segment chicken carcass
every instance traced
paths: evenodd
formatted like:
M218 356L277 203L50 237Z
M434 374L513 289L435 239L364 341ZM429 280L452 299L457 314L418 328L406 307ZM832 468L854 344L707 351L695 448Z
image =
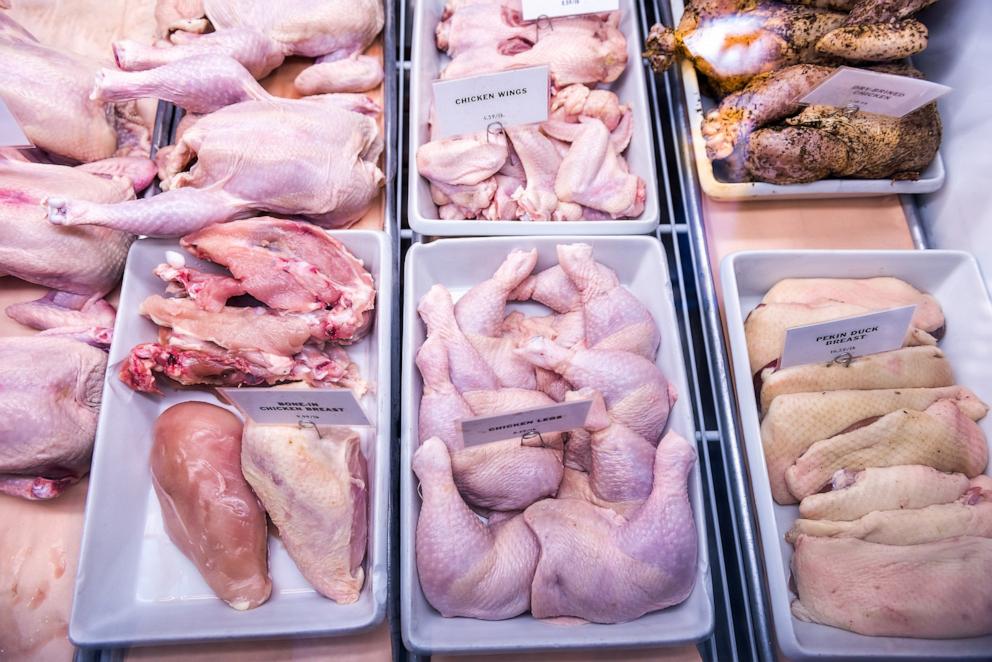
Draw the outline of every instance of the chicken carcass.
M954 384L953 371L941 350L934 346L917 346L855 358L846 368L833 363L801 365L783 369L767 368L761 371L760 380L756 384L763 415L777 396L790 393L844 390L931 388L950 386Z
M6 15L0 13L0 57L5 63L0 74L0 89L4 90L4 100L28 138L36 146L46 151L75 161L86 162L109 158L117 154L149 154L150 132L142 123L135 104L109 105L89 98L91 83L100 64L71 53L54 50L37 42L34 37Z
M371 71L355 79L352 60L370 45L383 27L384 13L382 0L338 0L316 3L309 0L296 0L274 4L253 0L206 0L201 3L183 3L176 0L164 0L156 10L160 31L171 43L149 47L134 41L121 41L113 44L117 64L124 70L144 70L200 54L222 54L236 59L257 78L265 77L291 55L317 58L316 63L302 72L295 85L302 94L328 92L342 87L344 78L351 79L351 85L345 85L346 91L362 91L374 87L369 75L377 73L381 81L382 67L363 58L358 65Z
M445 617L460 616L490 620L511 618L526 612L530 606L531 584L538 559L538 543L522 515L503 515L484 522L464 503L452 478L451 465L447 449L441 439L431 438L423 442L413 457L412 467L420 482L423 499L416 527L416 564L421 586L427 601Z
M77 341L58 337L10 337L0 339L0 472L0 492L28 499L48 499L59 496L68 486L80 480L88 471L95 436L107 359L103 351Z
M925 544L901 546L876 544L852 538L827 538L801 535L796 539L792 567L798 598L792 604L792 614L800 620L830 625L866 635L929 638L954 638L992 634L992 603L989 599L987 578L992 572L992 538L960 537Z
M886 415L871 424L812 444L784 474L790 492L798 499L814 494L830 482L833 475L840 469L861 469L874 466L890 466L906 464L923 464L942 471L959 472L971 478L984 471L988 463L988 442L983 432L974 421L963 413L953 401L939 400L922 412L902 409Z
M801 517L807 519L850 521L859 519L874 511L884 511L906 509L919 509L936 504L945 504L957 500L969 489L971 482L964 474L942 472L927 466L919 465L898 465L890 467L870 467L860 471L840 470L833 475L829 491L807 496L799 505Z
M315 100L247 101L228 106L195 120L171 150L160 152L160 175L164 192L151 198L114 204L99 204L78 199L48 198L49 221L59 225L97 225L155 237L178 237L215 223L248 217L260 211L299 216L328 227L346 227L360 218L377 196L385 178L376 164L384 146L374 119L343 109L332 102Z
M278 530L287 551L307 581L321 594L341 604L357 602L365 580L365 572L362 566L366 551L368 516L368 482L366 461L362 453L358 435L350 429L339 427L306 427L279 425L260 425L249 421L244 428L241 459L244 477L253 489Z
M687 492L688 476L697 458L694 447L675 433L669 433L658 445L655 458L653 487L646 501L626 519L613 512L579 499L543 500L529 507L522 516L537 538L540 549L531 595L531 609L536 618L571 616L599 623L624 622L684 601L692 591L696 578L697 540L695 524Z
M195 565L215 594L235 609L242 610L257 607L268 599L271 592L267 561L267 528L266 515L241 471L242 423L236 416L223 408L200 402L183 402L169 408L156 420L150 462L153 485L161 507L165 528L171 540Z
M786 485L785 472L808 448L816 442L866 426L886 415L901 409L922 411L939 400L952 401L966 416L976 421L982 419L989 409L975 394L965 387L950 386L937 388L912 388L822 391L787 394L775 398L761 424L762 443L772 494L777 502L783 504L796 503Z

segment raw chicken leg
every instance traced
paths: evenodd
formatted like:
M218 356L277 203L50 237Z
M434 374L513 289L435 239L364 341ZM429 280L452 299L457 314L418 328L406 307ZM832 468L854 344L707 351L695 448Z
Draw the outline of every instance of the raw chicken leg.
M632 353L612 350L565 349L544 338L536 337L516 351L536 366L555 371L577 388L588 387L600 392L606 401L611 417L651 443L660 437L667 421L670 409L677 396L675 389L652 361Z
M449 372L448 353L440 336L429 336L419 349L415 360L423 381L423 389L418 416L419 442L434 437L440 438L452 452L462 448L464 444L459 423L463 419L473 417L473 412L452 383Z
M530 590L538 555L538 544L522 516L518 515L485 524L465 505L452 479L450 462L445 444L436 438L430 438L423 443L413 456L412 468L420 481L423 497L416 529L416 563L420 582L427 601L445 617L461 616L491 620L511 618L527 611L530 606Z
M814 443L786 472L786 482L793 495L800 499L815 493L828 483L838 469L860 469L873 466L889 466L905 464L923 464L942 471L959 472L973 478L984 470L988 463L988 443L982 430L951 401L941 399L923 412L907 410L896 411L867 426Z
M582 500L572 499L542 500L526 510L523 517L539 541L540 554L532 588L532 613L537 618L572 616L599 623L615 623L633 620L644 614L682 602L691 594L696 578L697 536L687 492L688 476L696 459L694 447L675 433L670 433L659 443L655 458L653 487L647 501L627 519Z
M476 285L463 295L454 306L454 312L458 325L464 333L492 337L499 336L503 325L506 303L509 296L533 270L537 261L537 250L512 250L491 278Z
M234 608L241 610L257 607L268 599L271 592L267 563L267 528L266 515L243 475L241 469L242 424L238 418L225 409L202 402L184 402L168 408L156 421L150 461L152 480L161 507L166 530L171 540L194 564L215 593Z
M931 346L912 347L856 358L848 366L841 369L835 363L804 365L783 369L767 368L761 372L759 391L762 413L766 412L776 396L790 393L819 392L847 389L857 390L927 388L950 386L955 383L950 365L939 348Z
M303 95L310 95L331 93L362 92L372 90L380 85L384 77L383 66L377 58L365 55L354 54L346 58L329 60L322 57L317 59L314 65L303 70L297 77L294 83L298 92Z
M774 400L761 424L762 443L773 497L781 504L795 503L795 499L785 485L785 472L813 443L865 426L884 416L900 409L922 411L939 400L952 400L964 414L973 420L978 421L988 413L988 407L967 388L958 385L938 388L902 388L890 389L821 391L781 395Z
M547 306L558 313L568 313L579 309L582 305L581 293L560 265L556 265L524 280L509 296L508 300L519 301L533 300Z
M931 505L949 503L961 497L970 486L970 482L965 475L957 473L945 473L927 466L917 465L901 465L889 467L870 467L858 472L841 470L833 475L831 491L810 495L803 499L799 507L802 518L847 521L855 520L875 511L924 508Z
M654 360L660 341L660 332L650 312L628 289L620 285L619 280L612 270L594 261L592 255L592 247L586 244L570 244L557 246L557 255L562 268L581 293L586 344L593 349L620 350L638 354L650 360Z
M358 435L350 429L339 427L304 428L282 425L259 425L249 421L245 427L242 443L242 470L276 527L289 554L303 575L319 593L341 604L350 604L358 600L366 577L362 565L366 551L368 486L366 460L362 454Z
M838 539L801 536L796 540L792 566L798 597L792 604L792 614L802 621L822 623L871 636L942 638L972 637L992 633L992 604L989 600L987 579L992 573L992 539L971 537L954 538L920 545L901 546L874 544L855 539Z
M434 285L421 300L418 306L418 312L426 324L428 337L435 336L441 340L447 351L451 381L459 392L475 390L494 390L499 387L497 378L489 366L478 353L458 326L450 293L443 285Z
M87 473L95 435L107 358L103 351L73 340L54 337L10 337L0 339L0 492L28 499L49 499L57 496Z
M9 305L5 310L6 315L21 324L40 331L40 336L60 336L74 339L102 349L108 349L111 343L116 316L116 312L112 306L102 299L94 299L81 295L70 294L63 292L50 292L43 297L36 300Z

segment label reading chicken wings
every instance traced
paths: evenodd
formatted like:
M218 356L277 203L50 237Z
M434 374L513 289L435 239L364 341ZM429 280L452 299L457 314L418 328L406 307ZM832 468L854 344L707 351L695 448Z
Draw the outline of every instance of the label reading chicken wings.
M307 424L337 426L370 426L370 422L354 393L349 389L292 389L251 387L247 388L223 388L218 390L225 398L241 410L247 417L260 424Z
M901 117L951 91L950 87L915 78L848 67L841 67L801 99L799 103L825 105L896 117Z
M619 7L619 0L522 0L522 19L527 20L533 20L545 17L550 18L595 13L602 13L618 11Z
M0 147L29 148L34 147L30 141L14 116L1 97L0 99Z
M541 444L540 435L566 431L583 427L592 401L587 399L572 401L499 415L469 418L460 421L465 446L479 445L496 441L518 438L524 443Z
M503 128L546 121L548 117L549 101L549 69L546 65L457 79L435 81L433 85L435 108L435 138L444 138L452 136L484 132L494 139Z
M788 329L779 367L786 368L804 364L825 363L871 354L900 349L904 344L916 307L912 305L887 310Z

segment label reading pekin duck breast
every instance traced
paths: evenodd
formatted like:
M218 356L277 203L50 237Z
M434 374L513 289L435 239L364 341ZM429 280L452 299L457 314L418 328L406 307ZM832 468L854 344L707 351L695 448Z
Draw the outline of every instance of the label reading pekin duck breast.
M786 368L804 364L848 361L855 357L898 349L903 346L916 306L912 305L887 310L788 329L780 361L779 368Z

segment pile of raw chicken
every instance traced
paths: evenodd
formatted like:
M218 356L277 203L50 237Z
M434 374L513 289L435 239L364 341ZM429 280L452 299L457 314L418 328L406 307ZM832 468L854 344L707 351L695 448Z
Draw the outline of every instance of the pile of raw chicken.
M779 505L798 504L799 517L785 538L793 545L792 568L796 597L791 609L797 619L843 628L865 635L937 638L970 637L992 633L992 589L986 579L992 571L992 478L987 476L988 440L976 422L986 415L989 407L965 386L956 385L951 367L937 344L945 332L945 319L938 301L896 278L859 279L786 279L776 284L745 321L749 357L762 412L761 434L772 496ZM855 358L848 363L803 365L781 369L775 367L787 328L907 305L917 306L903 349Z
M689 0L678 26L673 30L658 24L651 29L646 53L656 71L664 71L678 55L687 58L705 78L719 104L704 116L702 134L716 173L728 181L759 181L781 184L807 183L826 178L917 179L935 157L941 140L941 123L935 102L899 118L821 105L802 106L797 102L841 66L860 66L883 72L922 78L922 74L906 63L904 59L927 48L927 28L912 16L936 0L832 0L823 3L804 0Z
M694 447L672 430L663 434L676 393L654 361L661 337L652 315L607 266L595 261L588 244L558 245L558 265L533 275L538 251L513 250L492 277L470 289L455 303L444 285L434 285L418 304L428 333L415 358L424 382L419 412L419 444L411 464L419 480L422 502L415 534L417 572L425 597L442 615L504 620L530 611L535 618L573 617L600 623L624 622L686 600L695 583L698 538L686 486L696 457ZM584 429L466 446L459 422L467 418L508 413L570 400L591 400ZM536 302L548 307L550 315L526 317L518 310L505 314L507 300Z
M441 219L552 221L599 220L634 218L643 212L645 197L644 179L631 172L623 156L633 131L631 109L612 92L595 86L616 81L627 64L627 41L619 29L619 12L555 18L551 26L542 28L539 21L522 21L519 4L508 0L476 0L448 3L436 31L438 48L451 57L440 78L451 79L530 66L549 65L551 96L548 122L435 140L437 126L431 123L431 140L416 150L417 172L430 182L431 197Z

